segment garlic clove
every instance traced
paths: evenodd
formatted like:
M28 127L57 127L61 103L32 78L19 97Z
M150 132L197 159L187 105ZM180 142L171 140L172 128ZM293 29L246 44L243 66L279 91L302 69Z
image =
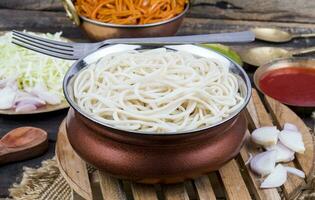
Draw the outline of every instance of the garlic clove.
M278 140L278 135L280 131L274 126L264 126L266 127L261 127L257 129L254 130L251 135L251 138L254 143L265 146L268 146L276 144Z
M283 129L285 130L294 131L298 132L298 130L297 126L291 123L285 123Z
M287 171L285 167L283 165L279 164L274 168L274 169L271 174L269 174L265 180L264 180L260 186L260 188L271 188L278 187L282 185L286 182L287 178Z
M293 131L286 130L282 130L279 134L279 139L283 145L284 145L290 149L296 152L303 154L305 150L305 145L304 147L303 139L301 133Z
M298 169L291 167L287 167L286 165L285 169L286 167L287 172L293 174L302 178L305 178L305 173L302 171Z
M276 162L288 162L293 160L295 152L288 148L279 141L276 145L268 146L264 148L267 150L276 150L277 152Z
M277 152L276 150L272 150L264 152L263 152L256 155L251 159L250 164L250 168L256 173L262 176L265 176L269 174L274 170L276 162Z

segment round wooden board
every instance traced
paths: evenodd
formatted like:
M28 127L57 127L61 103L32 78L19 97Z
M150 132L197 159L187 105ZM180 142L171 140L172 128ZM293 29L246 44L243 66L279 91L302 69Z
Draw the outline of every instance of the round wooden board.
M61 173L66 180L70 187L76 191L81 196L88 200L92 199L92 193L87 170L85 162L77 155L70 144L66 133L65 120L64 120L61 125L59 129L58 137L55 150L56 158Z
M163 188L162 195L157 195L162 192L156 189L156 186L145 185L134 183L128 183L131 189L131 193L126 190L122 185L122 181L109 176L105 172L96 171L96 173L89 174L87 168L86 163L75 153L68 140L66 132L65 123L61 124L56 146L56 155L60 171L74 191L85 199L92 199L94 192L97 188L101 188L102 197L100 198L115 200L125 199L127 195L132 195L134 199L157 200L161 198L164 199L205 199L224 198L231 199L252 199L253 195L255 199L270 200L280 200L283 196L287 199L293 199L298 195L312 176L314 161L314 141L309 129L299 117L286 106L268 97L264 98L266 107L265 107L255 90L253 90L253 95L246 112L249 122L249 130L255 128L268 125L275 125L282 127L285 122L290 122L296 124L303 135L306 150L304 154L297 154L294 162L285 163L287 165L296 167L305 172L306 176L305 180L289 174L287 182L281 188L281 193L276 188L270 189L259 189L260 183L260 177L252 173L245 163L248 159L250 154L259 153L260 148L255 147L247 140L238 157L240 159L234 159L221 168L218 172L210 173L194 180L189 181L189 184L161 185L159 187ZM95 187L95 175L97 178L99 187ZM249 131L246 133L249 137ZM190 189L189 185L193 186Z

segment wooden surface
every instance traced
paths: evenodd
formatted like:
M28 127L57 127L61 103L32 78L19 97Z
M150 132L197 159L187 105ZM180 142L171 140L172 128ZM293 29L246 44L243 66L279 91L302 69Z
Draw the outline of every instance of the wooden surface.
M240 0L231 0L224 2L225 1L205 0L193 0L194 5L189 13L182 28L178 34L204 33L226 31L242 30L254 26L274 26L279 27L296 32L314 32L315 28L315 13L313 12L315 8L315 1L303 0L296 1L294 0L274 0L268 1L254 0L250 1ZM63 8L59 0L27 0L23 1L17 0L2 0L0 3L0 30L15 29L24 29L38 31L51 31L53 32L62 30L66 36L73 38L81 38L83 34L79 29L75 29L73 24L68 20L63 11ZM299 41L303 44L307 41Z
M306 33L315 32L315 1L311 0L272 0L268 1L256 0L249 1L243 0L227 0L228 4L222 1L208 0L194 0L194 3L201 4L192 8L189 13L177 35L209 33L241 30L245 30L251 27L257 26L266 27L276 27L298 33ZM50 32L63 31L64 35L72 39L86 39L83 33L71 23L65 15L61 4L59 0L0 0L0 30L24 29L29 30L45 32ZM35 167L39 165L42 160L50 158L54 155L54 149L58 127L66 115L66 111L60 111L52 113L27 117L21 116L16 117L0 115L0 137L10 130L21 126L30 125L42 128L48 132L49 136L49 151L37 158L12 164L8 164L0 167L0 198L8 195L8 187L13 183L20 180L23 166ZM291 42L277 45L259 41L251 44L232 45L235 50L252 46L260 46L264 45L273 46L280 46L290 48L295 48L311 46L315 46L315 39L297 39ZM304 116L303 120L307 123L308 127L313 128L313 120L308 116ZM250 75L253 73L254 69L247 66L245 67ZM310 56L315 56L315 54L310 54Z
M103 199L117 200L122 199L149 200L209 200L213 199L248 200L254 199L265 200L279 200L282 195L287 199L294 199L301 191L306 184L307 179L312 176L314 160L314 145L311 134L307 127L296 114L292 112L289 108L278 102L270 98L266 98L265 103L266 109L256 90L253 90L253 96L247 108L247 117L251 123L249 129L256 128L265 125L277 125L282 128L285 121L289 121L297 125L302 134L306 149L304 154L300 154L294 161L284 164L303 170L306 175L305 180L293 175L289 174L287 182L280 188L266 189L259 189L261 178L251 172L245 163L248 159L249 154L255 155L261 151L261 148L255 145L247 139L241 151L240 155L230 161L214 173L218 174L217 181L213 181L208 175L204 175L194 180L183 183L168 185L145 185L121 180L114 178L103 172L96 171L88 174L87 167L84 163L74 152L67 138L65 129L62 123L58 137L56 152L59 168L72 188L74 193L76 193L88 200ZM224 191L223 195L214 192L219 188ZM131 193L125 188L131 188ZM218 180L222 184L217 184ZM72 200L78 200L76 197ZM100 188L100 192L96 191ZM249 137L249 130L247 134Z
M59 134L58 137L59 143L57 143L55 152L57 156L57 164L64 169L59 170L73 189L82 191L81 196L88 200L92 199L90 182L89 181L88 173L86 165L82 160L73 150L71 146L66 143L65 143L68 139L66 134ZM66 131L65 126L65 121L63 121L60 127L59 132L64 132ZM66 157L64 157L60 155L69 155Z

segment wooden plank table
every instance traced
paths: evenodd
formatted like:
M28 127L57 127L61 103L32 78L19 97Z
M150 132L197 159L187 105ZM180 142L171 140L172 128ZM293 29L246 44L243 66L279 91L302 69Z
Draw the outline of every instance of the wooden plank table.
M274 0L266 1L254 0L250 1L240 0L217 1L213 0L193 0L193 6L180 29L177 35L198 34L245 30L251 27L259 26L264 27L276 27L296 33L306 33L315 32L315 1L303 0ZM71 23L65 15L63 8L59 0L0 0L0 31L10 30L14 29L47 32L63 31L65 37L73 39L86 39L83 33ZM14 128L26 125L36 126L45 129L49 134L49 151L39 157L29 160L5 165L0 167L0 198L8 195L8 188L15 182L20 180L23 166L35 167L39 165L42 160L53 157L57 130L59 126L66 114L66 110L47 114L28 117L0 116L0 137L10 130ZM231 45L235 50L256 46L276 46L288 48L301 48L311 46L315 46L315 38L313 39L297 39L288 43L278 44L273 44L259 41L249 44ZM311 129L313 126L313 122L309 116L304 116L303 119ZM250 76L254 71L253 67L245 66ZM194 184L210 184L201 178ZM205 191L197 191L206 197L213 194L202 193ZM310 54L310 56L315 56L315 54Z

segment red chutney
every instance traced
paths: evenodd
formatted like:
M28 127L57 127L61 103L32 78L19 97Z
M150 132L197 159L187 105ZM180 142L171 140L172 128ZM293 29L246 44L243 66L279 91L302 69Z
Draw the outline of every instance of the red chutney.
M288 67L286 68L282 68L271 71L265 74L259 82L259 85L262 91L269 96L281 102L289 105L311 107L315 106L315 68L293 67Z

